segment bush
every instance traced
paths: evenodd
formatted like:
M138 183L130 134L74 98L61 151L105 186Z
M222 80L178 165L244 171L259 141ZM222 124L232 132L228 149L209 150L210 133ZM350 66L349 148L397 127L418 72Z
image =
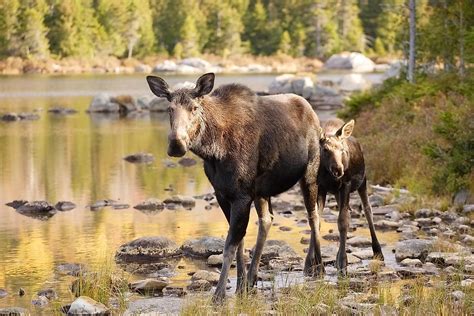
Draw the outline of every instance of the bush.
M454 193L463 188L474 189L474 78L470 77L462 80L454 74L433 76L418 76L416 84L410 84L401 79L387 80L381 88L353 96L339 116L345 119L356 117L356 135L363 146L368 167L368 174L371 181L382 184L389 183L405 187L417 193L444 195Z

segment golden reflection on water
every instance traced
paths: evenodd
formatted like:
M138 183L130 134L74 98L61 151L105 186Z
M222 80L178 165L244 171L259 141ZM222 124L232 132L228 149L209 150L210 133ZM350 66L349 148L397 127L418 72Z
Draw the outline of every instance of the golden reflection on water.
M162 161L170 159L166 156L166 137L168 126L166 115L153 115L140 118L120 120L89 116L83 112L91 99L78 97L63 99L20 99L9 99L0 104L0 112L13 109L28 110L43 108L38 121L0 123L0 288L4 288L11 294L6 298L0 300L0 307L18 305L32 309L30 301L37 290L47 287L58 288L65 296L70 279L56 277L53 270L57 264L75 262L93 265L111 259L119 245L139 237L151 235L161 235L168 236L179 244L190 238L208 235L226 237L227 223L219 208L204 210L205 202L200 201L193 210L165 210L152 215L143 213L133 209L119 210L106 209L92 211L86 206L97 200L110 198L134 205L149 197L164 198L172 194L194 195L213 192L203 172L201 162L190 168L181 167L167 168ZM60 200L71 200L79 206L70 212L59 212L47 221L43 221L18 214L4 204L14 199L45 200L54 203ZM287 218L277 215L274 221L279 224L292 227L292 231L284 232L275 227L271 229L269 238L287 240L302 256L305 245L300 244L301 231L308 228L295 226L295 218ZM125 162L122 158L128 154L142 151L152 153L157 160L149 165L135 165ZM73 107L79 110L78 114L66 117L55 117L44 110L59 103L63 105ZM252 212L246 239L246 247L251 248L255 242L257 229L255 212ZM380 234L380 242L391 243L396 240L396 234ZM337 226L323 221L321 230L324 235ZM22 298L15 294L22 286L28 294ZM359 229L356 234L370 236L367 229ZM186 270L175 278L184 281ZM170 186L174 188L173 193L164 190ZM298 218L306 217L303 211L299 213ZM323 246L330 243L322 239Z

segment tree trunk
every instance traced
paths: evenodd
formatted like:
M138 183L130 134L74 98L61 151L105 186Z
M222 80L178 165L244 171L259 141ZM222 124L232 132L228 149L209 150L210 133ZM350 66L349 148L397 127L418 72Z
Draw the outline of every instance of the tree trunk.
M460 8L459 13L460 11L460 18L459 25L460 35L459 33L460 39L460 44L459 42L460 48L460 55L459 74L461 78L464 77L465 73L465 69L464 50L464 40L465 42L464 35L465 37L464 28L464 19L463 10L464 6L463 5L463 1L461 1Z
M409 0L409 52L408 69L407 78L410 83L415 83L415 66L416 60L415 62L416 28L416 0Z

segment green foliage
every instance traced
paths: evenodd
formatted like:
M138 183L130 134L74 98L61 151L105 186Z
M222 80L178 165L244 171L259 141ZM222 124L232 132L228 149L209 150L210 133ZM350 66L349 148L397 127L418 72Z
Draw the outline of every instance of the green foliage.
M356 117L356 135L363 145L367 161L369 178L376 183L390 183L405 186L418 193L448 195L456 192L463 188L474 190L474 113L473 109L474 99L474 79L472 75L462 78L452 74L433 76L418 76L416 84L411 84L401 79L393 79L386 81L380 89L356 95L350 99L345 110L338 114L344 119Z

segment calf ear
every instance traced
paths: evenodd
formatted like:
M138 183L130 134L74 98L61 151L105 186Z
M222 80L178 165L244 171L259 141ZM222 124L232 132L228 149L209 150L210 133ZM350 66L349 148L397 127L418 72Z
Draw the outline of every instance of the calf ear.
M343 139L350 137L353 131L354 125L355 124L354 120L351 120L343 125L336 133L336 136Z
M154 76L147 76L146 78L148 83L151 90L155 95L159 97L163 97L168 99L168 101L171 101L171 93L170 93L168 84L162 78Z
M207 73L198 78L198 79L196 83L196 86L194 90L194 97L200 97L204 95L208 94L212 91L214 84L215 74L213 73Z

